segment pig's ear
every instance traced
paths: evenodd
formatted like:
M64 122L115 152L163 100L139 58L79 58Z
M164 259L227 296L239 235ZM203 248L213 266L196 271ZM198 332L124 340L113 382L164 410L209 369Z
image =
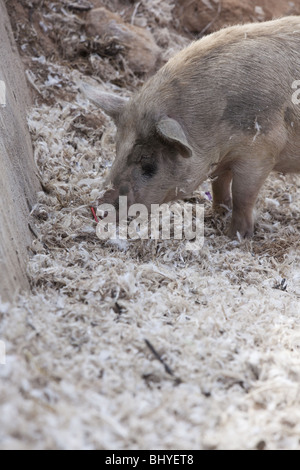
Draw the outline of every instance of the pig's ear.
M80 91L91 101L97 106L99 106L102 110L116 121L121 113L127 101L127 99L111 93L104 92L95 87L85 83L80 85Z
M175 120L167 117L162 119L156 124L156 128L159 134L163 139L179 148L180 153L186 158L191 157L193 153L193 151L187 140L186 136L183 129L179 123Z

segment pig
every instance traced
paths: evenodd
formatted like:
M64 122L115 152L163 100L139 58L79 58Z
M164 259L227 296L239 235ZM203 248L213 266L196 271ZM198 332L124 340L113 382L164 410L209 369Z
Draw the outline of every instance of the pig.
M254 230L253 210L260 189L271 171L286 173L300 171L300 101L296 83L300 87L300 16L291 16L265 22L231 26L195 41L174 56L151 77L145 83L129 100L115 94L106 93L89 85L83 87L86 95L114 120L117 129L116 138L116 157L111 169L109 180L112 186L99 201L113 204L118 207L118 196L127 196L128 204L141 203L150 209L151 204L160 204L177 199L187 199L207 177L212 180L213 205L215 210L233 209L228 233L229 237L252 237Z

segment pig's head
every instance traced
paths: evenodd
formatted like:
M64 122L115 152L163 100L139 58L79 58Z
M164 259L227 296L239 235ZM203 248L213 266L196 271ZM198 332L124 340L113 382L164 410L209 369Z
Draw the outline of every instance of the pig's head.
M188 197L198 184L193 184L192 156L193 150L188 141L184 129L178 121L169 115L157 110L162 107L151 102L138 94L129 100L116 95L103 92L86 84L83 88L85 95L113 119L117 127L116 142L116 158L113 164L107 183L111 184L113 189L108 190L98 204L106 203L113 204L117 209L119 196L127 196L128 206L135 203L142 203L149 209L152 204L159 204L181 198Z

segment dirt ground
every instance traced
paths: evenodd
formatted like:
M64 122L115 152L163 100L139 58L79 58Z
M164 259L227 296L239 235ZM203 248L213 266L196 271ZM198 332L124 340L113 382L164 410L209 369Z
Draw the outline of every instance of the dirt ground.
M200 37L204 34L213 32L223 27L239 23L243 23L257 21L266 21L283 16L300 14L300 4L298 0L294 2L273 0L248 0L243 2L235 0L225 0L221 1L207 0L209 1L195 0L190 1L182 0L177 0L174 12L174 17L178 19L178 24L181 31L188 32Z
M21 296L15 305L0 302L0 337L6 341L7 365L0 369L0 377L5 385L0 387L0 448L49 449L300 449L299 381L300 315L299 229L300 221L299 176L271 175L257 201L258 228L252 240L232 241L222 235L230 217L219 218L213 213L209 196L210 186L206 181L195 194L195 199L205 207L205 245L199 254L186 252L183 241L100 243L88 205L97 197L115 154L113 122L80 94L79 86L82 81L95 80L102 88L128 96L176 52L193 40L229 24L250 21L260 21L287 14L300 14L300 1L179 0L172 2L162 0L8 0L7 6L33 98L28 120L42 188L29 222L35 236L28 271L32 292ZM169 369L159 362L148 344L154 347ZM113 18L118 27L112 30L104 18Z

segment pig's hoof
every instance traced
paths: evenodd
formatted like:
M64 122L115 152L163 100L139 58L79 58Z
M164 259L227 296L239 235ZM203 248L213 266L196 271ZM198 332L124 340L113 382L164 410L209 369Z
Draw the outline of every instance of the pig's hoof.
M234 224L230 226L226 234L229 238L234 239L239 239L250 238L253 236L254 230L253 226L245 227L239 227Z

